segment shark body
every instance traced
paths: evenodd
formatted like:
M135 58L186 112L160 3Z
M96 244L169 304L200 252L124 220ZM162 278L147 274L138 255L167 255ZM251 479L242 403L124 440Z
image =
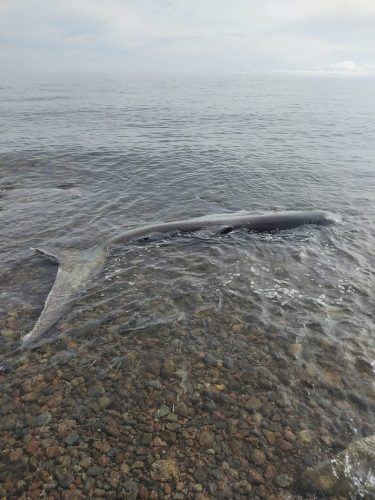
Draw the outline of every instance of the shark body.
M290 211L286 212L276 212L263 215L255 215L249 212L240 212L228 214L222 214L150 225L128 230L107 241L105 245L81 251L71 250L60 251L54 248L39 248L34 250L57 261L59 266L55 281L48 295L41 313L32 330L21 338L21 342L23 347L33 344L39 339L64 316L68 313L76 296L102 269L106 259L107 254L111 247L120 244L126 244L139 239L149 237L155 234L165 234L177 232L192 232L210 228L216 229L216 234L225 234L235 229L242 228L256 232L269 232L279 230L292 229L306 224L327 225L340 221L339 217L329 212L321 211Z

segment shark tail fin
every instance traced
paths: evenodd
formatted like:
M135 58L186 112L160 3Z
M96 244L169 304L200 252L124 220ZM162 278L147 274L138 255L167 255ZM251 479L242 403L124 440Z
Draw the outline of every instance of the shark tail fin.
M36 342L43 336L71 309L72 303L77 295L100 271L105 261L106 253L104 247L97 247L84 250L60 249L52 247L33 248L33 250L51 259L59 264L59 268L53 285L45 301L44 307L39 317L32 330L21 338L22 347L25 347Z
M62 265L64 261L64 252L60 249L58 249L54 247L42 247L44 248L36 247L31 247L31 248L35 253L40 254L59 264L60 265Z

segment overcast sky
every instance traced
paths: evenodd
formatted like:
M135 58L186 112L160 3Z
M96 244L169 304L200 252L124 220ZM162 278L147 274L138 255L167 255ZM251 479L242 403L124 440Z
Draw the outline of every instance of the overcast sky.
M0 71L19 70L72 71L101 71L140 72L247 73L253 71L295 70L330 70L349 72L363 72L375 69L375 0L0 0Z

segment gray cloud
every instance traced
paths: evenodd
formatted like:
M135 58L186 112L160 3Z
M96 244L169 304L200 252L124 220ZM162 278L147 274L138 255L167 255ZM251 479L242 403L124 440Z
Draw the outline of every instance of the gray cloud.
M371 0L243 0L140 0L62 0L55 2L44 0L0 0L0 63L3 70L24 69L63 71L200 72L240 72L277 70L338 69L337 64L352 62L353 72L360 68L372 68L375 60L375 32L372 28L375 18L375 2Z

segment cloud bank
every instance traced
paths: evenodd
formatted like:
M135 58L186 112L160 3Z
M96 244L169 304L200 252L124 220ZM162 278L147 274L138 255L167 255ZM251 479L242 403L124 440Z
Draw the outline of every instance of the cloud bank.
M315 69L356 73L374 67L375 58L375 4L373 0L255 0L150 0L57 0L53 2L42 0L0 0L0 63L3 70L87 71L156 72L189 72L240 73L253 71L306 70Z

